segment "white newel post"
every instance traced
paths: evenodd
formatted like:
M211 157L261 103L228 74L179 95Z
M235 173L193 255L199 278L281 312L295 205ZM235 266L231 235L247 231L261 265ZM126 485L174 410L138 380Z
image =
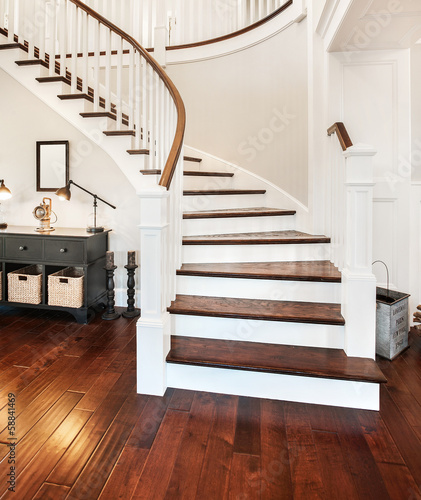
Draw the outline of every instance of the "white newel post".
M167 13L166 0L157 0L156 5L156 25L154 28L154 57L161 66L166 67L166 49L168 37L167 20Z
M348 356L358 357L375 358L376 291L376 279L372 272L373 202L373 170L372 157L377 153L373 148L365 145L356 145L348 148L344 153L345 160L345 179L346 193L345 261L342 273L342 313L345 319L345 351Z
M167 294L163 292L166 285L166 252L168 236L168 215L169 193L165 188L157 186L149 190L138 193L141 199L141 220L140 229L141 233L140 262L141 312L141 316L137 323L137 393L162 396L166 389L166 365L165 360L170 348L170 319L164 299Z

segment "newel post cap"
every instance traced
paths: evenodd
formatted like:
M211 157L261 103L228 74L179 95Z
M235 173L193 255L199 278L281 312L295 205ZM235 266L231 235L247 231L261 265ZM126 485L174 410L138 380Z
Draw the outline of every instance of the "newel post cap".
M354 156L372 156L376 155L377 151L372 145L369 145L361 143L358 143L354 145L349 147L343 152L343 156L346 158Z

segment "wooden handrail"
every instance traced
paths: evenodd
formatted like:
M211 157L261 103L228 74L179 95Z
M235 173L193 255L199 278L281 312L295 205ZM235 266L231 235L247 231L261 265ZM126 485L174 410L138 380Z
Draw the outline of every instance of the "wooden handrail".
M336 133L337 136L343 150L344 151L348 148L352 146L353 144L349 136L344 124L341 122L336 122L327 130L328 136L330 136L335 133Z
M277 16L293 4L293 0L287 0L286 3L267 16L260 20L246 27L231 33L214 38L202 41L178 45L170 46L165 47L168 50L176 50L188 48L192 48L215 43L233 38L248 32L255 29L268 22Z
M169 189L182 149L186 120L186 114L184 104L179 92L169 77L154 58L132 37L88 6L79 0L69 0L75 5L126 41L139 52L152 67L164 83L174 101L177 112L177 123L175 135L172 146L160 179L159 184L167 189Z

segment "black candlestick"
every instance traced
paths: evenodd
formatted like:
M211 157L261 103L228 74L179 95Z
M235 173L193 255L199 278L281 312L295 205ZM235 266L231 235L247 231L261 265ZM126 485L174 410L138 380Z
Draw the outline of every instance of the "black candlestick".
M114 265L110 266L106 266L105 268L107 275L107 308L106 312L102 315L102 319L107 320L113 320L119 318L121 315L115 311L114 307L115 303L114 296L115 298L114 285L114 272L117 266Z
M122 312L123 317L128 318L132 318L136 317L140 315L140 309L134 307L135 301L135 280L134 278L135 270L138 266L135 264L129 264L124 266L127 270L128 277L127 282L127 297L128 295L127 303L128 305L126 311Z

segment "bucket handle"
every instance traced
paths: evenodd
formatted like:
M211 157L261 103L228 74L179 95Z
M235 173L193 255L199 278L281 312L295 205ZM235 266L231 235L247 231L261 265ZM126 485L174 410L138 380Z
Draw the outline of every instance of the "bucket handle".
M387 266L385 262L381 260L376 260L371 264L374 265L376 263L381 263L385 266L386 270L387 278L387 297L389 297L389 271Z

